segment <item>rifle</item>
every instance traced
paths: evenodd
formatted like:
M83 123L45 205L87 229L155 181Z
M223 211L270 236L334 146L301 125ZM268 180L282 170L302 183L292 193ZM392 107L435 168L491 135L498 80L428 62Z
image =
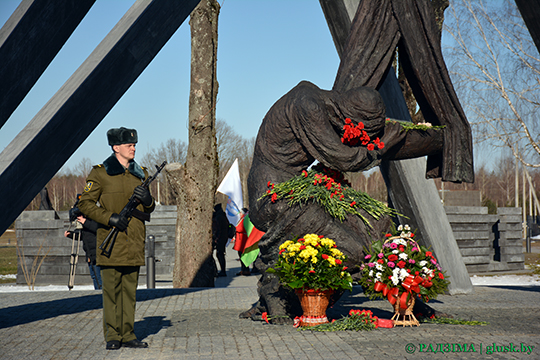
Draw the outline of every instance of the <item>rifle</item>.
M116 240L119 230L114 227L110 231L105 239L99 247L102 251L102 255L103 255L109 258ZM127 218L129 222L133 214L140 202L133 193L128 202L121 211L119 215L123 216ZM154 175L146 179L142 186L148 188L151 183L159 174L166 164L166 160L159 166L155 165L157 170Z

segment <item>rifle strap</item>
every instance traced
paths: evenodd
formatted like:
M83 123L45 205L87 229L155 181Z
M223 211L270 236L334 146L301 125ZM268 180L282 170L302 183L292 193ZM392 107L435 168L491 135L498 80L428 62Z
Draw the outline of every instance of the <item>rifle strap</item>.
M148 213L143 212L137 209L134 209L132 212L132 217L134 217L144 222L145 221L150 221L150 214Z

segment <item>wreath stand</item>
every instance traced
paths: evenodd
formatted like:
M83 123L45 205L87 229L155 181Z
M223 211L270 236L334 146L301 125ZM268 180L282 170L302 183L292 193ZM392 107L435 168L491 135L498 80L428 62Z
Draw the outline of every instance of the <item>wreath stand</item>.
M394 308L395 312L391 320L393 320L395 326L419 326L420 324L414 315L413 310L415 302L415 297L411 297L407 304L408 305L406 309L402 309L400 306L400 302L399 300L394 303Z

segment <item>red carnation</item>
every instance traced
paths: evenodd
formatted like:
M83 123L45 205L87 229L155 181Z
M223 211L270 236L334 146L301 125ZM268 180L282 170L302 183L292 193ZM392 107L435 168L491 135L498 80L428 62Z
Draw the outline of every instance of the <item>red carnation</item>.
M343 262L339 259L336 259L335 262L336 264L341 265L342 263Z
M431 251L427 251L426 254L426 256L431 257L432 256L432 252Z
M271 200L273 203L277 200L277 195L275 192L273 195L272 193Z
M444 280L444 275L440 272L439 271L438 275L440 279Z
M392 234L388 233L384 236L386 237L387 237L387 238L392 236Z
M379 142L381 143L377 144L379 149L383 149L385 145L384 144L383 142Z
M301 246L300 246L299 250L303 250L307 248L305 247L307 246L303 245Z
M397 260L398 260L398 256L394 254L392 254L388 256L388 260L393 262Z
M406 263L402 260L398 262L397 265L399 268L404 268L406 265Z
M368 144L367 147L368 150L370 151L374 150L375 147L374 144Z
M326 254L322 254L322 258L326 260L326 258L327 260L329 256Z
M379 263L382 264L384 263L384 260L382 259L380 259L376 261Z

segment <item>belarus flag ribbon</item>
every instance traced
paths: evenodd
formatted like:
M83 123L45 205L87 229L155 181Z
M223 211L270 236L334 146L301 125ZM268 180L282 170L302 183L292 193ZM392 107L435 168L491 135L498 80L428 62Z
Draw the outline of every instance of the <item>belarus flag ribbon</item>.
M236 227L237 235L233 249L242 252L241 260L245 266L248 266L255 261L259 253L258 245L259 241L265 233L257 229L251 222L247 212Z

